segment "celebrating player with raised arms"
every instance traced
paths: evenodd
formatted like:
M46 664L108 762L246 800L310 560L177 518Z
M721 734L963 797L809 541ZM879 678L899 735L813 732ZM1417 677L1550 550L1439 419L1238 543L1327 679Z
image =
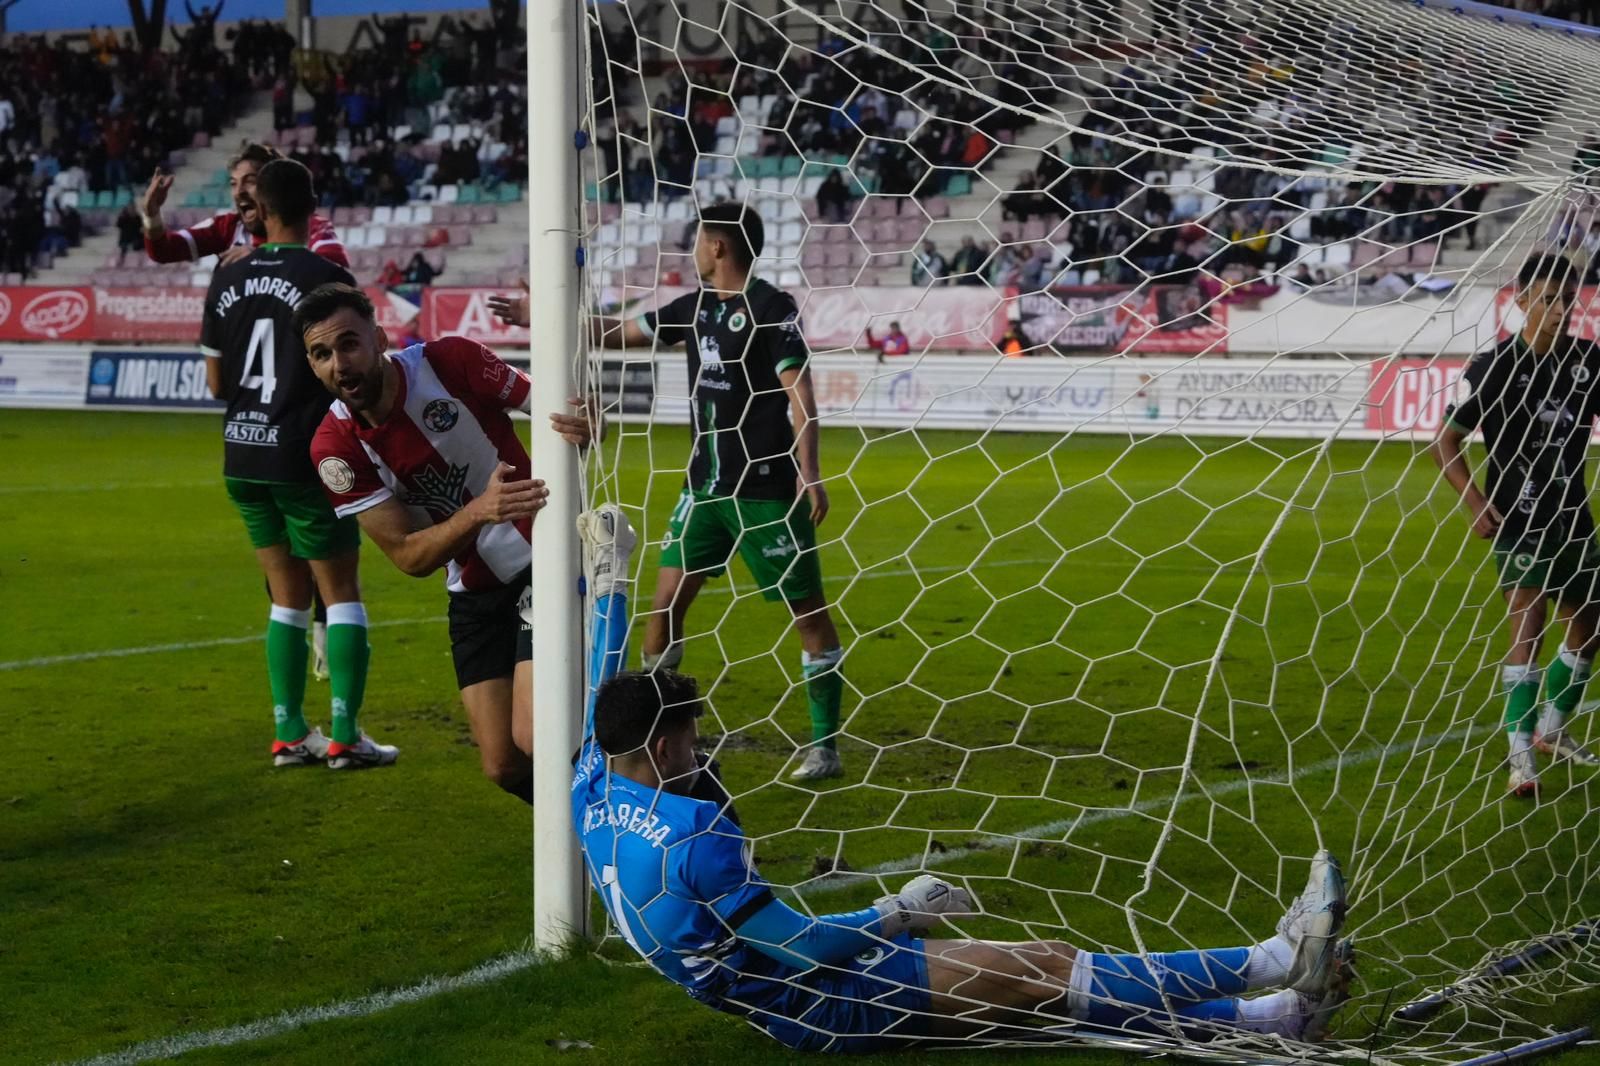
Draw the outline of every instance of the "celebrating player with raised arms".
M530 549L533 519L549 496L543 482L532 477L529 457L508 412L529 409L530 379L480 344L453 336L385 355L388 340L365 293L349 284L334 284L310 292L296 309L294 329L303 337L311 368L335 399L313 440L311 458L338 515L357 518L362 529L403 572L420 578L446 567L450 636L457 682L486 775L507 792L532 803L532 642ZM552 429L571 444L586 447L592 434L587 413L551 415Z
M299 334L293 327L294 309L302 294L330 281L351 282L348 272L305 248L309 219L316 202L310 172L298 162L277 159L261 169L255 183L256 202L264 220L268 241L243 258L217 268L206 299L201 338L211 392L228 403L224 424L224 472L228 493L243 516L273 599L266 645L277 735L272 750L276 766L324 760L335 770L393 763L398 750L367 738L356 725L368 670L367 618L357 579L359 532L354 522L337 518L319 488L310 457L311 439L328 408L328 399L306 361ZM314 581L328 603L328 657L332 694L332 739L308 727L303 710L307 657L306 638Z
M223 265L241 258L268 239L256 189L259 172L270 162L284 158L276 148L262 143L250 143L228 161L228 172L234 211L221 213L194 226L169 232L160 212L173 182L173 175L156 172L147 188L141 208L146 254L156 263L196 261L210 255L218 255ZM306 224L306 248L340 267L350 267L346 252L330 221L313 211Z
M694 752L701 701L694 680L671 671L614 673L626 655L627 597L609 575L625 573L632 536L617 510L607 520L580 521L594 596L590 714L572 785L572 817L591 879L616 929L639 955L696 1000L741 1017L795 1050L857 1052L885 1050L920 1040L950 1041L1072 1023L1125 1034L1180 1030L1199 1040L1235 1029L1317 1041L1348 994L1352 948L1337 938L1345 917L1345 889L1337 862L1324 850L1314 857L1308 883L1268 940L1251 946L1136 955L1091 952L1057 941L1021 942L913 938L935 928L945 916L972 913L975 903L965 889L925 874L865 909L811 918L782 902L753 866L749 841L718 799L701 798L702 764ZM1276 993L1244 999L1244 993L1275 988Z
M1473 532L1491 543L1510 622L1509 650L1501 670L1505 699L1504 723L1509 743L1509 788L1517 796L1536 796L1538 787L1534 749L1584 766L1600 766L1600 759L1568 731L1568 720L1579 704L1593 664L1600 614L1600 550L1586 486L1587 449L1600 407L1600 346L1570 336L1567 323L1577 297L1579 272L1563 255L1536 254L1524 263L1517 277L1516 303L1526 316L1520 333L1473 357L1463 376L1471 394L1450 408L1432 446L1432 454L1471 518ZM1541 677L1537 662L1551 599L1566 637L1543 675L1544 707L1539 709ZM1477 487L1464 455L1465 440L1480 427L1489 453L1484 488Z

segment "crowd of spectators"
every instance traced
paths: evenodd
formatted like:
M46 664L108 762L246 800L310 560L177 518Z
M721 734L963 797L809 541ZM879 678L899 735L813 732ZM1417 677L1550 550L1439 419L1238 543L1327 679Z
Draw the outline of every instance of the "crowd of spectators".
M96 27L78 43L35 36L12 36L0 54L0 267L27 278L43 257L62 253L81 240L82 216L72 201L81 193L140 185L175 152L190 147L197 133L216 135L242 102L249 84L239 67L196 29L176 36L176 50L143 49L132 36ZM215 19L215 8L202 8L198 15Z

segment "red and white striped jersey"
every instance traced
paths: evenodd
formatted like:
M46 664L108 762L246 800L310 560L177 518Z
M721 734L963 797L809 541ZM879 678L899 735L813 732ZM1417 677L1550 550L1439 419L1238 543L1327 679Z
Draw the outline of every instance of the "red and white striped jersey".
M310 455L339 517L353 516L394 497L405 506L418 530L441 523L485 490L499 461L515 467L514 479L530 478L530 459L507 411L527 404L531 381L484 346L455 336L412 346L390 356L400 374L394 410L376 427L365 424L340 400L334 400L313 439ZM483 527L473 544L448 564L447 587L451 592L492 588L509 583L530 565L531 518Z

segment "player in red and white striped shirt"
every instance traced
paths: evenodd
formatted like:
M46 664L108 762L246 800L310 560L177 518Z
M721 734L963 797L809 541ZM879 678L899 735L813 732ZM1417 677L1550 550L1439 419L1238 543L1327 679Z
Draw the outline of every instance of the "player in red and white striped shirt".
M530 552L532 520L549 496L542 480L532 478L528 453L515 431L508 412L529 407L530 379L483 346L462 338L445 338L386 355L387 336L376 323L373 305L359 288L329 283L308 294L296 308L294 328L303 336L311 367L336 398L314 438L310 456L339 517L356 516L367 535L402 571L421 578L445 566L450 597L449 624L457 680L487 776L508 792L532 803L531 620ZM551 414L552 428L568 442L583 448L592 436L588 414Z
M266 163L284 156L274 147L261 143L251 143L229 161L228 169L235 210L219 214L192 227L168 232L160 213L174 176L157 172L146 191L142 211L147 256L156 263L196 261L210 255L218 255L225 264L247 255L265 240L264 223L254 197L255 176ZM309 223L307 249L348 270L350 265L346 251L329 220L315 213Z

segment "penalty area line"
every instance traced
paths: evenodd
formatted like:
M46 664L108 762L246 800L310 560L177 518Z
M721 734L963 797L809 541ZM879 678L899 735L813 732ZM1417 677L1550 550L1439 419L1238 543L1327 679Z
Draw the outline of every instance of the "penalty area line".
M405 988L366 995L341 1002L290 1010L253 1022L151 1040L114 1052L74 1062L69 1066L127 1066L179 1056L190 1051L229 1046L270 1038L321 1022L360 1018L464 989L491 984L538 965L543 959L532 951L507 954L451 977L430 977ZM1172 804L1172 795L1128 807L1087 811L1077 818L1059 820L1018 831L988 847L957 848L932 856L926 852L846 874L835 874L807 886L807 895L822 895L858 882L860 878L925 868L930 856L943 863L1002 846L1004 840L1036 840L1060 835L1067 830L1138 816ZM1315 762L1289 773L1225 780L1185 794L1177 805L1240 792L1254 785L1291 784L1306 777L1374 762L1389 756L1425 751L1498 728L1487 724L1423 736L1415 740L1370 748Z
M543 959L529 950L504 955L456 975L428 978L408 987L367 995L340 1002L290 1010L253 1022L151 1040L118 1051L75 1062L71 1066L126 1066L176 1057L192 1051L233 1046L275 1037L312 1025L330 1021L364 1017L450 993L497 982L538 965Z

